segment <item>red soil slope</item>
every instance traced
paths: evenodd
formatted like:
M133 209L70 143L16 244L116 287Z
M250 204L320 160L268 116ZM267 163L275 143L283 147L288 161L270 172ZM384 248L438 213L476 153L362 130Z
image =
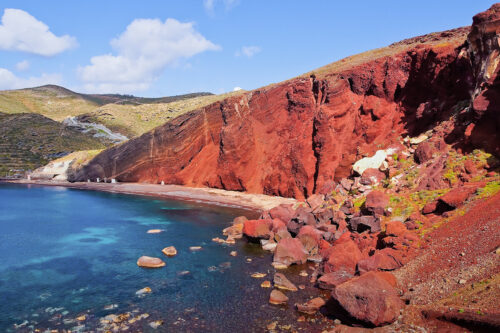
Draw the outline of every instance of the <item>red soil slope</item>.
M327 66L306 77L297 78L230 98L182 116L122 145L104 151L77 175L74 180L100 177L115 178L120 181L182 184L190 186L203 186L289 197L304 198L313 193L329 191L332 182L348 175L354 161L379 149L387 147L403 134L415 135L443 121L450 121L449 132L444 134L448 142L465 148L481 146L498 154L500 121L498 78L498 11L500 6L496 5L485 14L477 15L467 40L468 27L419 37L394 44L386 48L364 53Z

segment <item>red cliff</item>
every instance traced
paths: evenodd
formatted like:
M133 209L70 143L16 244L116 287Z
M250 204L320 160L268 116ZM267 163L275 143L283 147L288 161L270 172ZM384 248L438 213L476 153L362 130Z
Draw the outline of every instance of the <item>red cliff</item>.
M352 163L366 155L397 142L401 135L415 135L433 128L439 123L449 122L448 131L442 134L446 141L462 149L480 146L499 155L500 129L498 62L499 58L499 5L494 5L491 9L474 17L472 28L466 27L405 40L387 47L347 58L319 69L313 73L233 97L179 117L139 137L107 150L100 154L76 176L75 180L100 177L115 178L119 181L157 183L161 182L199 187L204 186L233 190L301 198L330 189L332 181L347 176L351 171Z

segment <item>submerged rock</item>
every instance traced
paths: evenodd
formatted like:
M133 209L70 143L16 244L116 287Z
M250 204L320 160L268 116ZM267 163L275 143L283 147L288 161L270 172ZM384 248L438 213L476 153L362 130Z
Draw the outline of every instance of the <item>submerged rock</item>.
M284 274L277 272L279 273L275 273L273 281L275 287L280 289L292 291L296 291L298 290L296 286L289 280L288 280Z
M303 304L295 304L296 307L298 311L304 313L309 314L313 314L317 312L326 302L322 298L318 297L313 299L312 299L307 302Z
M152 292L152 291L150 287L146 287L144 288L143 288L137 291L136 292L135 294L139 296L144 296L144 295Z
M289 299L284 293L278 290L274 289L270 294L269 303L277 305L286 304Z
M151 229L146 232L149 234L156 234L160 233L164 231L163 229Z
M138 259L137 264L138 266L148 268L159 268L165 266L165 262L164 262L159 258L152 257L146 256L142 256Z
M164 248L162 251L165 255L170 257L173 256L177 255L177 251L175 247L174 246L171 246Z

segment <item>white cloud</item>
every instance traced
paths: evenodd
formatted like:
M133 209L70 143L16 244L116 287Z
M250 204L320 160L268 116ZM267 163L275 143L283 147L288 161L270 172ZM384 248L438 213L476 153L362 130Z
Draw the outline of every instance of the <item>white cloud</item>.
M71 48L77 46L76 38L66 35L58 37L51 32L48 26L23 10L15 9L5 9L0 26L0 50L16 51L20 51L32 53L44 56L52 56Z
M235 56L239 57L240 56L245 56L249 58L253 57L256 54L260 52L261 52L261 48L258 46L243 46L239 51L238 49L235 53Z
M233 90L234 92L242 90L242 88L237 86L236 88L235 86Z
M38 77L20 78L8 70L4 68L0 68L0 90L12 89L16 89L39 86L47 84L59 84L62 82L62 78L60 74L48 74L44 73Z
M30 65L29 61L25 60L21 61L16 64L16 69L19 71L24 71L28 69L29 69Z
M182 23L174 19L170 18L163 22L158 19L135 19L119 37L111 41L111 45L117 54L108 54L95 56L90 59L91 64L78 69L79 78L84 82L84 88L92 92L110 92L129 93L148 89L150 85L162 72L168 66L176 63L180 60L188 58L208 50L217 50L221 48L208 40L194 29L194 23Z
M239 3L239 0L203 0L203 3L204 7L208 14L213 15L214 15L215 11L216 3L221 2L224 4L226 11L231 9Z

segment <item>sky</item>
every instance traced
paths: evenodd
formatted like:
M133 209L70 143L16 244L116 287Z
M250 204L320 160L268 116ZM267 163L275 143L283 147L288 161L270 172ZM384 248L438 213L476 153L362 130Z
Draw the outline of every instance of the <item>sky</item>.
M168 96L196 92L224 93L240 88L249 90L291 78L351 55L375 48L382 47L403 39L472 24L472 15L489 8L496 1L470 0L409 1L265 0L154 0L132 1L98 0L73 1L45 0L0 0L0 90L25 88L47 84L58 84L78 92L91 93L116 93L150 97Z

